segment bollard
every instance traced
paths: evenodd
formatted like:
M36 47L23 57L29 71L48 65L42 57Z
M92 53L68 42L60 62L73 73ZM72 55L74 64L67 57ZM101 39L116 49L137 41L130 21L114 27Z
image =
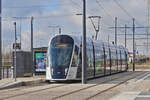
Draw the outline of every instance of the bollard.
M14 78L14 68L15 67L11 66L11 78Z
M9 75L8 66L7 68L7 78L9 78L8 73Z
M2 70L3 74L3 80L5 78L4 73L4 67L2 67L3 72Z

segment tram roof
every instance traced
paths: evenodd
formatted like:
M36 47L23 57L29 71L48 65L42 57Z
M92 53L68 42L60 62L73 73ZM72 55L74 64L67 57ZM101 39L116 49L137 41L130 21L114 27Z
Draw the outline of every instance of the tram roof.
M128 49L122 46L118 46L114 44L110 44L109 42L109 44L106 42L104 42L100 40L93 40L92 38L88 37L86 38L87 44L91 44L92 41L93 41L94 44L98 46L101 46L99 45L103 46L104 44L104 47L108 48L112 48L117 49L115 48L120 49L128 51ZM62 34L59 36L63 35L70 36L78 46L79 45L82 43L82 36L78 36L65 34ZM58 36L60 35L55 35ZM91 42L89 42L90 40ZM55 36L54 35L54 37L55 37Z

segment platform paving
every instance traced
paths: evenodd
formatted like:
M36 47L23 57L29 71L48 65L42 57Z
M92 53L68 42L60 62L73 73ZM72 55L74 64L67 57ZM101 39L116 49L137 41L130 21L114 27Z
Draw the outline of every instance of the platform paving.
M45 82L45 76L44 75L42 76L26 77L18 78L17 77L16 82L14 78L9 78L0 80L0 90L5 89L13 88L17 87L22 86L32 85L40 83Z
M148 70L147 72L143 71L144 72L128 72L116 74L111 76L103 77L91 80L88 81L87 84L75 83L64 83L60 82L60 83L44 84L32 86L22 87L5 90L1 90L0 93L0 100L48 100L150 100L150 73ZM42 77L40 78L36 77L30 77L32 78L23 78L17 79L17 81L21 81L22 80L27 82L29 83L25 85L32 84L32 80L43 79Z
M121 92L119 93L115 96L110 99L111 100L150 100L150 71L147 75L140 77L134 79L136 80L134 80L126 85L126 86L119 87L118 90Z

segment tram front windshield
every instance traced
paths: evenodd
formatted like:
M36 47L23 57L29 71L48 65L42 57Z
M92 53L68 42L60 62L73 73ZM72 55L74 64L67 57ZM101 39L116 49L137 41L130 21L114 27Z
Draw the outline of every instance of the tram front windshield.
M73 45L71 44L66 44L60 43L58 44L51 44L50 51L50 58L51 62L50 60L51 64L51 67L69 67L69 66L71 59L73 49Z

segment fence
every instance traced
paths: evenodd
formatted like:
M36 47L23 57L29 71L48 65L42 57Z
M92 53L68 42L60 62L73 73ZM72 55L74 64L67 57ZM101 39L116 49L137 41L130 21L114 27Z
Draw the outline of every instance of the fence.
M13 72L11 68L12 67L3 67L2 70L2 77L3 79L8 78L12 78L13 74Z

